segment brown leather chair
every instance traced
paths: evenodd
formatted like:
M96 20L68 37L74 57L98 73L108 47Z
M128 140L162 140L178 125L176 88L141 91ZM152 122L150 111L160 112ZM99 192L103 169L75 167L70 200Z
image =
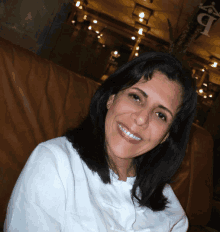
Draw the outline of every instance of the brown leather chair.
M0 221L3 226L6 213L7 205L15 183L30 154L39 143L62 135L68 127L74 127L78 125L82 119L88 112L90 102L93 95L99 84L89 79L80 76L47 60L41 58L33 53L14 45L7 41L0 38L0 76L1 80L0 91L0 127L1 129L0 140ZM172 186L174 191L186 212L189 219L190 225L189 231L207 231L204 227L210 219L212 207L213 185L212 178L213 142L209 133L199 126L193 125L187 150L183 163L174 178L176 181Z

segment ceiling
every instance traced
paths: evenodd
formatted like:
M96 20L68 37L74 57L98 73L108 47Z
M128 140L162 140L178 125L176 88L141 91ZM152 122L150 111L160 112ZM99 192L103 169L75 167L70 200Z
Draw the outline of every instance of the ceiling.
M132 35L138 37L138 31L135 27L135 19L133 14L136 3L153 10L153 12L149 19L148 23L144 25L149 26L149 29L142 39L142 43L146 44L153 47L163 46L167 49L170 43L169 28L167 19L170 20L173 30L176 39L186 27L200 4L205 2L201 0L139 0L135 1L131 0L89 0L86 8L89 13L107 28L123 35L130 39ZM187 51L194 54L199 64L207 64L211 63L210 57L215 57L220 60L220 20L214 20L209 32L209 37L200 33L197 39L193 41ZM220 0L214 0L209 3L215 2ZM214 70L218 70L218 68Z

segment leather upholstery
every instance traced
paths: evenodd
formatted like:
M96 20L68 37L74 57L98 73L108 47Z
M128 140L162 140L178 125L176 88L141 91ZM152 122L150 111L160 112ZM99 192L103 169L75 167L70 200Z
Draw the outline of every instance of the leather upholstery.
M91 98L98 86L98 84L91 80L80 76L36 55L9 42L0 38L0 76L1 80L0 89L0 129L1 127L0 139L0 222L3 223L5 218L6 208L13 188L18 177L30 154L39 143L62 135L68 128L77 126L79 123L88 112L90 102ZM211 136L207 131L200 127L193 125L185 158L180 168L174 178L176 181L172 186L174 191L186 212L191 225L204 225L209 221L212 207L212 170L213 142Z
M213 140L210 134L204 129L200 127L193 123L192 127L185 157L179 169L173 178L176 182L171 185L187 215L191 225L198 225L205 226L210 219L212 207L213 189Z

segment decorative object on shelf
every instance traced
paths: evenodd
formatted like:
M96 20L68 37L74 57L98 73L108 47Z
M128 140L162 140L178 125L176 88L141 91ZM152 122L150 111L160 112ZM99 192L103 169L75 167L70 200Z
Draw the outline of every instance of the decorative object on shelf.
M219 13L215 7L216 3L214 2L211 3L213 4L206 6L205 6L201 3L199 6L200 9L204 11L200 13L199 13L197 17L197 20L199 24L205 27L204 30L205 31L200 32L200 33L209 37L210 37L208 33L209 33L211 27L215 20L217 20L220 16L220 11ZM203 18L205 17L209 19L207 21L206 19L204 23L203 21ZM206 12L208 13L203 13Z
M133 11L132 15L135 20L135 28L137 29L138 37L130 55L128 61L132 60L134 57L135 56L139 56L139 54L136 49L140 43L141 41L142 36L144 36L150 29L150 27L146 25L148 22L154 11L153 10L138 3L136 3ZM132 38L135 39L135 38L136 37Z
M136 21L140 23L148 24L148 22L150 18L153 13L153 10L138 3L136 3L133 11L132 16L135 20Z
M176 55L180 60L184 58L183 57L193 41L194 41L202 34L200 33L207 35L207 31L209 31L212 23L213 23L213 19L212 22L210 21L211 17L215 17L211 15L211 14L215 13L215 16L218 14L216 9L214 7L214 1L211 6L206 6L202 4L199 5L189 19L188 23L185 28L180 34L176 36L176 33L173 28L168 18L168 22L170 35L170 41L169 53ZM204 19L203 18L205 15L204 10L208 10L209 16L207 13L208 20L206 24ZM206 1L207 5L210 1ZM205 25L205 30L204 28Z

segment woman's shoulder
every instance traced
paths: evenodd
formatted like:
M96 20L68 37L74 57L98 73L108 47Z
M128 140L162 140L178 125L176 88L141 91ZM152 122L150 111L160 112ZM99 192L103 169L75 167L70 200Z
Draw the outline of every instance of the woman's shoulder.
M72 161L77 154L76 150L73 148L71 143L64 137L59 137L41 143L34 149L24 167L20 175L19 181L21 185L25 186L27 193L30 190L29 196L32 196L32 193L45 197L47 195L43 192L49 192L53 190L56 185L56 189L66 189L66 184L67 180L72 182L73 174ZM35 189L35 191L32 190Z
M44 149L49 151L58 159L63 159L75 156L78 154L77 150L73 147L71 142L64 136L60 137L59 137L48 140L39 144L35 149L37 151Z
M166 215L173 221L178 221L182 220L184 221L188 221L186 214L180 203L173 190L171 186L172 185L166 184L163 191L163 195L164 193L165 197L167 197L169 202L166 209L165 210Z
M71 143L67 139L66 137L58 137L38 144L31 154L23 170L23 175L24 173L29 176L29 172L31 172L31 176L36 179L39 179L39 176L48 173L45 177L45 180L52 176L49 175L49 172L53 173L53 178L56 176L63 180L72 173L72 165L73 161L78 162L79 159L77 151L73 148Z
M37 211L40 215L44 213L43 217L49 217L48 222L52 222L49 220L55 220L55 223L62 221L66 203L66 198L74 183L74 174L72 170L71 162L68 158L68 154L74 156L74 152L77 154L71 146L73 145L64 137L59 137L39 144L33 151L29 157L17 181L12 193L10 207L11 212L15 214L17 211L21 212L20 205L22 205L22 212L28 211L29 214L36 215ZM19 214L15 215L19 218ZM68 184L72 182L72 185Z
M72 146L72 145L69 141L65 136L61 136L63 137L57 137L40 143L38 146L43 146L48 148L52 150L56 149L60 149L65 150L68 148L69 150L70 146L73 150L75 150Z
M75 148L73 147L71 142L64 136L60 137L59 137L48 140L37 145L30 156L28 162L33 164L40 163L44 165L51 166L53 165L60 172L64 173L72 170L72 165L78 163L79 165L80 161L80 157L79 154Z

